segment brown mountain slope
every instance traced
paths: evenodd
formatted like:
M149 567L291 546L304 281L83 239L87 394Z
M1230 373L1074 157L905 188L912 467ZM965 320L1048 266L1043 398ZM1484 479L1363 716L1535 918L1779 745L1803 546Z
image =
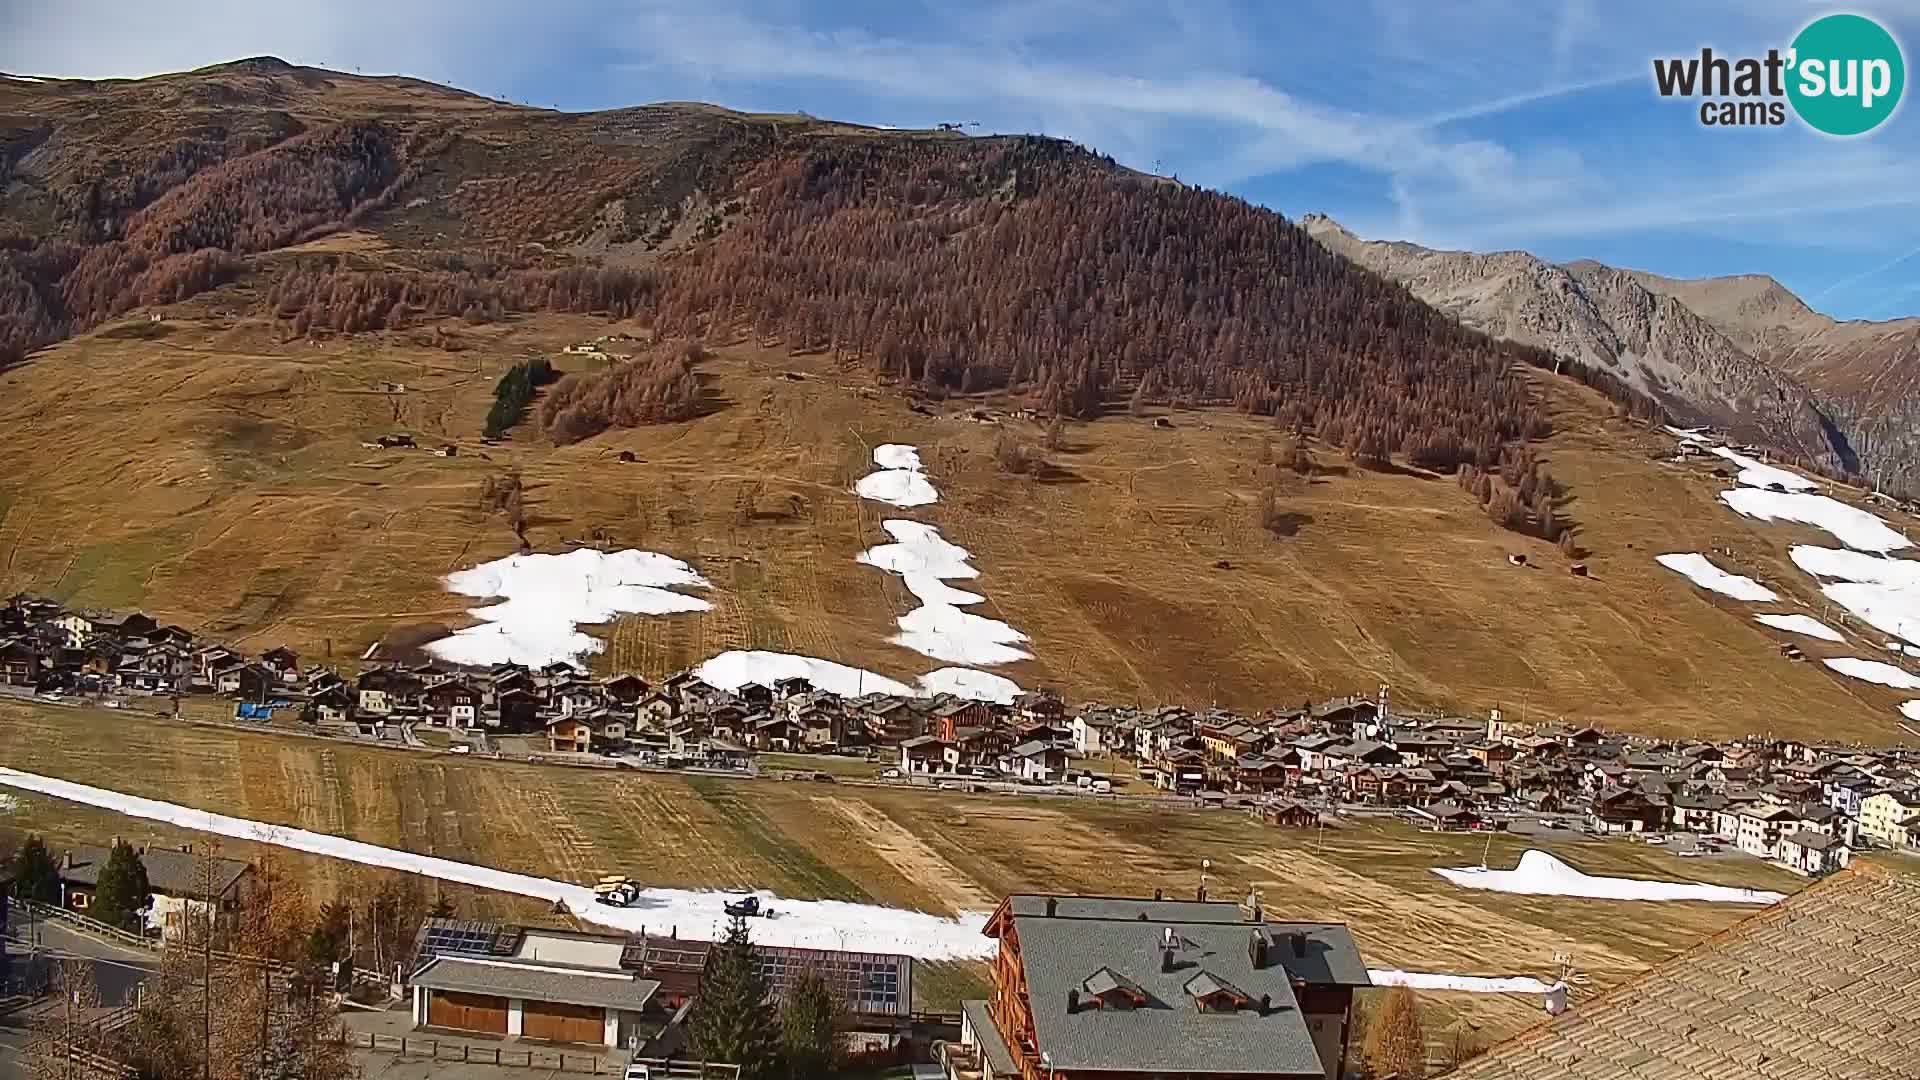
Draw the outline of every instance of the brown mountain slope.
M1080 696L1267 704L1390 682L1405 699L1468 709L1515 707L1666 731L1818 730L1886 734L1887 695L1776 657L1769 633L1650 563L1653 551L1735 548L1756 577L1792 579L1777 544L1718 507L1710 479L1657 466L1616 385L1614 403L1529 367L1556 365L1545 351L1489 341L1323 247L1283 219L1229 198L1140 177L1059 141L891 132L682 104L564 116L428 88L252 62L140 83L9 87L0 109L18 120L0 249L0 338L42 347L0 374L0 456L27 465L0 476L0 587L46 589L76 602L143 606L206 631L348 659L378 637L468 621L439 576L518 545L503 516L482 513L480 487L515 466L526 476L526 538L536 550L633 544L688 558L715 581L713 614L621 622L606 662L656 673L743 645L806 653L911 676L939 665L886 643L906 603L895 580L852 559L880 539L877 508L847 494L882 440L920 444L944 500L922 512L975 554L989 611L1032 636L1035 659L1006 673ZM696 419L610 431L561 447L526 423L499 445L477 439L508 365L541 354L584 376L603 361L558 354L612 324L639 336L701 336L716 354L698 367ZM1494 463L1532 438L1554 473L1537 500L1595 572L1577 580L1549 542L1498 529L1445 470ZM1015 477L995 462L1050 438L1034 426L966 423L966 408L1036 403L1074 418L1035 477ZM362 444L394 428L460 447L458 456L373 452ZM1639 333L1662 345L1711 331L1653 303ZM1267 463L1296 431L1323 466L1310 485ZM1510 550L1550 569L1515 569Z
M1830 436L1815 398L1788 375L1744 352L1741 344L1671 291L1654 288L1639 275L1587 261L1560 267L1519 251L1484 253L1433 250L1405 242L1365 241L1324 215L1306 215L1301 225L1328 247L1407 287L1416 295L1478 329L1599 367L1659 400L1678 416L1703 421L1829 467L1850 468L1850 452Z
M1786 543L1823 534L1747 522L1718 505L1710 473L1651 461L1670 441L1620 420L1588 390L1541 382L1557 432L1544 444L1592 574L1573 578L1552 545L1495 528L1451 479L1353 469L1316 447L1327 473L1280 496L1284 536L1260 527L1263 446L1278 436L1272 422L1219 409L1173 412L1170 430L1124 412L1068 427L1046 480L1012 479L993 462L1000 426L968 422L966 401L923 415L821 357L724 346L700 370L722 407L692 422L619 431L560 448L523 430L496 446L477 441L494 382L512 362L535 353L583 370L599 361L559 353L564 344L637 325L579 316L541 316L454 330L464 347L451 354L390 333L283 343L266 321L247 317L243 284L171 310L164 323L118 322L0 374L0 455L29 465L0 482L0 590L41 589L76 603L134 605L252 646L288 642L312 657L347 663L373 641L407 627L464 625L471 602L443 591L440 574L516 550L505 519L480 511L480 484L512 467L524 471L532 548L560 552L572 541L656 550L689 560L713 582L713 613L625 620L600 632L612 645L600 663L659 674L735 647L824 656L904 679L941 665L886 641L912 603L895 578L854 561L892 516L927 520L974 553L981 612L1029 634L1034 660L997 669L1025 685L1052 685L1077 698L1269 706L1390 684L1401 702L1584 720L1655 732L1899 739L1895 694L1778 656L1779 635L1651 561L1657 552L1735 550L1724 564L1819 612L1819 593L1785 558ZM881 441L917 444L942 501L908 513L859 500L848 491ZM458 456L364 449L363 442L396 428L461 446ZM350 237L325 244L378 258L378 240ZM1850 655L1846 648L1802 641L1814 655ZM1039 443L1037 427L1005 421L1022 438Z

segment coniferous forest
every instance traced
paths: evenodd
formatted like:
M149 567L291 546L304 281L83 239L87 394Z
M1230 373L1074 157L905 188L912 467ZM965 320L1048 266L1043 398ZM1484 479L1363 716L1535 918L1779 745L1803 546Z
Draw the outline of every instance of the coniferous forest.
M480 324L534 311L588 312L651 322L658 337L725 342L747 335L765 345L825 353L918 394L1013 392L1049 414L1083 418L1121 405L1230 406L1312 435L1360 464L1512 472L1510 447L1546 433L1547 422L1516 365L1552 366L1548 355L1472 333L1395 286L1329 252L1281 216L1232 197L1134 173L1063 141L1033 137L942 140L827 138L762 144L713 176L712 202L739 210L704 222L696 241L647 259L559 258L513 248L419 252L413 265L373 267L344 258L303 258L264 269L247 258L356 225L377 231L410 211L409 187L459 143L450 131L342 121L217 161L171 154L115 198L68 207L68 226L46 237L0 235L0 364L141 305L173 302L251 273L264 278L255 293L287 336L390 330L449 316ZM695 410L694 355L659 354L610 373L561 381L538 411L543 431L565 442L614 426L685 418ZM1548 482L1519 484L1482 495L1492 514L1537 519ZM1605 375L1576 368L1570 372L1642 416L1657 411Z

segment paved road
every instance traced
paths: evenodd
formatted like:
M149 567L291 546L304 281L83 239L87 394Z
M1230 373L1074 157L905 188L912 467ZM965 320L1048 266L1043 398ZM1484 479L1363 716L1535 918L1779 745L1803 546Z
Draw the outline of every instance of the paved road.
M102 1005L116 1007L132 1003L134 990L157 966L157 957L151 952L93 937L62 923L41 919L27 920L19 910L14 911L8 931L7 947L16 974L70 959L89 960ZM27 1073L22 1061L29 1037L20 1014L0 1020L0 1080L25 1080Z

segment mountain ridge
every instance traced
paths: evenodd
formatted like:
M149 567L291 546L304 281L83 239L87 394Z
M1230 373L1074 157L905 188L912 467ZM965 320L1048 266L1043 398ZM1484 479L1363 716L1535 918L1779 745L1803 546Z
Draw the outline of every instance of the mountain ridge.
M1326 215L1308 214L1301 225L1323 243L1394 280L1479 329L1596 364L1655 396L1677 414L1712 424L1788 455L1866 477L1879 486L1913 490L1920 465L1920 316L1882 321L1836 319L1816 310L1768 273L1683 279L1584 259L1555 264L1519 249L1485 253L1427 248L1410 242L1364 239Z
M23 361L0 369L0 454L29 466L0 472L0 589L43 590L79 604L140 608L242 643L348 658L378 641L428 641L470 621L472 602L446 593L447 572L521 550L650 549L695 563L714 582L713 612L606 626L608 665L655 674L749 648L903 671L926 667L897 641L903 601L858 555L880 538L874 510L849 494L883 443L915 444L941 495L924 513L976 557L993 615L1031 637L1033 658L1004 668L1017 683L1118 700L1282 701L1391 683L1397 697L1480 713L1526 695L1552 713L1670 733L1748 732L1769 722L1877 732L1890 725L1890 695L1778 657L1772 633L1653 563L1649 551L1742 550L1741 572L1818 603L1773 536L1725 511L1711 466L1677 468L1644 400L1605 373L1475 331L1247 201L1142 177L1064 140L868 130L807 117L664 105L565 115L347 74L299 75L259 65L131 82L0 85L0 352L11 328ZM1516 291L1551 279L1588 304L1596 358L1715 334L1681 305L1617 274L1545 271L1506 256ZM562 377L489 435L529 357L551 358ZM704 345L664 379L611 379L677 338ZM525 504L488 498L524 476ZM1624 295L1642 318L1605 321Z

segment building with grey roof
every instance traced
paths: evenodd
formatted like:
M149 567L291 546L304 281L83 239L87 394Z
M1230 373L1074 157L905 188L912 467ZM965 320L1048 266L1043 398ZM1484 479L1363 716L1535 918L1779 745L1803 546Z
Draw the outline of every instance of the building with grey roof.
M203 922L209 909L222 926L234 918L258 880L251 863L194 851L141 845L135 848L146 873L151 900L145 916L148 929L158 931L165 940L174 940L185 934L191 923ZM61 906L83 914L90 912L101 874L111 853L111 846L81 845L62 852L58 872L61 889Z
M985 929L1000 941L993 998L965 1006L961 1046L949 1063L950 1073L983 1077L1041 1073L1063 1080L1083 1076L1110 1079L1135 1076L1337 1078L1344 1073L1353 990L1371 983L1347 928L1332 924L1275 922L1232 903L1159 899L1018 895L1007 898Z
M409 978L415 1026L548 1041L635 1047L660 1026L643 1015L661 983L616 968L509 957L484 957L443 954L434 957Z

